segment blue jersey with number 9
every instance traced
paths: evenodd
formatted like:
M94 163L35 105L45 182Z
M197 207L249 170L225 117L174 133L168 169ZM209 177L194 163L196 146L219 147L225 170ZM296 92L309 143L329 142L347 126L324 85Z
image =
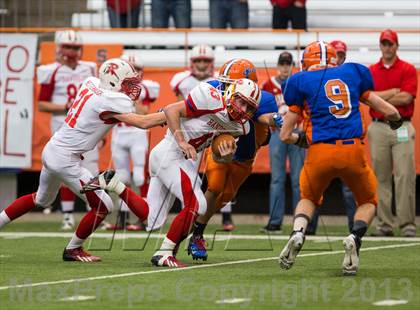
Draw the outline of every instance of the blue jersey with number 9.
M373 82L371 74L368 68L362 65L354 63L347 63L340 66L314 71L303 71L291 76L288 80L284 81L282 85L283 96L286 103L292 111L301 111L305 110L306 115L305 124L305 130L308 137L312 143L363 137L363 125L359 101L362 96L366 96L366 92L373 89Z

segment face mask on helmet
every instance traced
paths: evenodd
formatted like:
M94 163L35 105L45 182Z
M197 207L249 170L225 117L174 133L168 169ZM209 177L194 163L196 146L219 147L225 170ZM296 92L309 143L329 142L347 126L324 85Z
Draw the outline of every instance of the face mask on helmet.
M130 64L123 60L115 58L117 59L111 59L107 61L102 64L99 70L100 87L109 90L123 93L130 97L130 99L134 100L138 100L141 92L141 87L140 85L141 79L135 69Z
M249 79L257 83L258 81L256 69L252 62L246 59L232 59L224 64L220 69L219 72L218 80L226 84L233 84L236 80L244 78Z
M228 112L231 119L235 121L240 123L244 123L252 118L258 108L261 97L261 92L257 84L251 80L247 79L239 79L229 86L225 93L226 108Z
M305 49L302 56L301 65L301 69L305 71L310 71L324 69L329 67L333 67L337 65L337 57L336 50L328 43L321 41L317 41L308 45Z
M193 47L190 54L190 70L193 76L200 80L203 80L212 76L214 72L214 54L213 50L210 46L202 44L203 45L198 45Z
M55 41L57 48L57 56L60 60L71 63L76 62L80 60L82 56L82 40L79 34L72 30L68 30L64 31L60 31L56 32Z
M138 100L141 92L141 88L140 84L141 82L141 78L139 77L133 77L131 78L125 78L121 84L121 89L120 91L124 93L128 96L134 101Z

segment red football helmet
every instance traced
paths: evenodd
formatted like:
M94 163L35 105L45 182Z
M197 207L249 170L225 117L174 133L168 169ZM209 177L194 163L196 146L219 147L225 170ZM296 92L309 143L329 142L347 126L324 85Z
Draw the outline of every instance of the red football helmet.
M231 84L237 80L243 78L249 79L257 83L258 81L255 65L250 61L246 59L232 59L227 62L220 68L219 73L218 80L224 83Z
M57 49L57 55L59 59L68 62L76 62L80 60L82 56L82 45L83 45L81 37L78 33L72 30L67 30L63 31L57 31L55 35L55 42Z
M303 53L301 62L302 70L307 71L317 70L335 66L337 65L337 56L336 51L329 43L321 41L315 41L308 45L305 49Z
M213 50L210 46L206 45L198 45L193 47L191 51L190 58L190 71L197 79L202 80L206 79L214 75L214 55Z

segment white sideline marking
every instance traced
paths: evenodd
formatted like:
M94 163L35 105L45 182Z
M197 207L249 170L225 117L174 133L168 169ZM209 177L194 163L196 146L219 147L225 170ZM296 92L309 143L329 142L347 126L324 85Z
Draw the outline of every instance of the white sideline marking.
M74 295L76 296L71 296L60 299L60 301L80 301L93 300L97 298L94 296Z
M8 239L27 238L33 237L48 238L59 238L63 237L70 238L75 234L72 232L0 232L0 237ZM289 235L266 235L268 234L253 235L215 234L215 240L215 241L238 240L265 240L269 239L274 240L289 240ZM148 233L116 233L115 237L112 233L97 233L92 236L92 238L107 238L111 239L113 235L116 240L130 239L132 238L143 239L147 238L156 239L163 239L166 234L158 234L154 233L149 235ZM387 241L410 242L420 242L420 237L414 237L410 238L404 237L373 237L367 236L362 239L365 241ZM342 241L347 235L345 236L306 236L306 240L319 241L319 242L336 241ZM204 238L211 240L214 236L213 234L206 234Z
M230 299L227 299L219 300L214 303L218 304L235 304L240 303L247 302L251 300L250 298L234 298Z
M96 280L111 279L142 275L159 273L185 271L184 270L200 269L223 266L251 263L273 260L277 260L279 258L277 257L270 257L224 262L220 263L196 265L183 268L178 268L158 269L149 271L145 271L99 276L75 279L60 280L56 281L32 283L10 286L1 286L0 291L3 290L20 288L44 286L48 285L63 284L77 283ZM406 244L400 244L363 248L360 250L363 252L396 248L419 246L420 243L410 243ZM335 251L310 253L299 255L300 258L307 257L328 255L343 254L344 250L339 250Z
M406 300L381 300L383 301L378 301L373 303L373 305L378 306L390 306L406 304L409 302Z

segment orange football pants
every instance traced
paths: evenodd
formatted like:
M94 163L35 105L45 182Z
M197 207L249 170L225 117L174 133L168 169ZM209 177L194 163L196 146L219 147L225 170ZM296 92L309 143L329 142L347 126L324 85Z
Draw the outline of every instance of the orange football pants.
M230 163L218 163L213 159L211 150L207 150L206 155L206 174L208 186L207 190L213 193L217 196L216 205L216 209L219 210L227 203L235 198L238 190L243 183L251 173L253 161L252 160L244 162L234 161Z
M377 182L376 177L368 164L364 147L359 139L342 140L338 140L337 144L317 143L310 146L300 176L300 184L301 198L311 200L315 205L320 205L323 200L323 194L333 178L341 178L349 187L353 193L359 206L366 203L371 203L377 206ZM351 140L355 144L346 144Z

